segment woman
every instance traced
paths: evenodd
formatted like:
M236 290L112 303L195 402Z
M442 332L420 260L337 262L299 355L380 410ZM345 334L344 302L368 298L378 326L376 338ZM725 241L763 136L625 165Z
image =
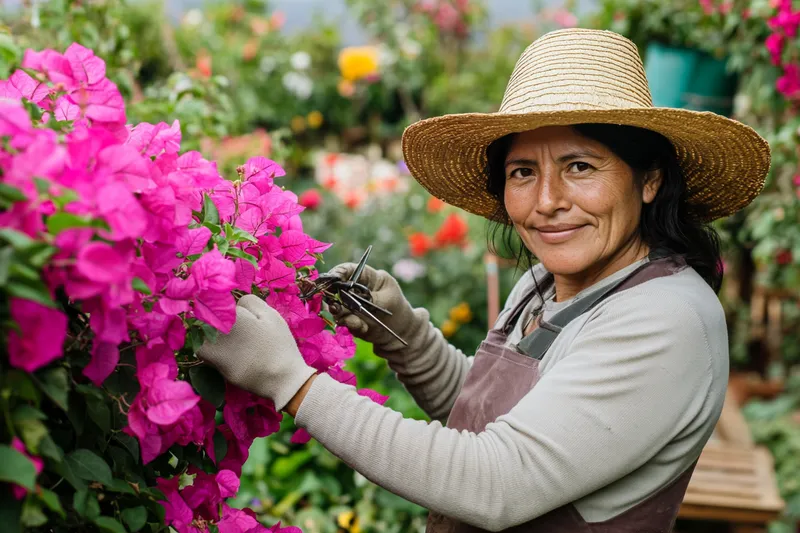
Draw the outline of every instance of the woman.
M220 369L229 381L273 400L326 447L372 481L431 510L428 531L633 532L670 532L694 466L720 415L727 382L728 351L725 319L716 294L721 282L719 243L708 222L741 209L759 193L769 166L769 145L747 126L709 113L653 108L639 54L631 42L612 32L575 29L555 32L538 39L523 53L513 73L499 113L454 115L425 120L408 128L404 135L405 160L415 178L440 199L504 224L540 262L518 282L497 321L473 359L448 344L423 309L412 309L389 274L367 269L360 279L371 289L376 303L393 312L387 324L408 342L407 348L380 328L338 308L332 310L354 334L373 343L434 423L409 420L306 366L282 317L255 296L241 298L235 329L199 354ZM346 277L354 265L341 265L333 271Z

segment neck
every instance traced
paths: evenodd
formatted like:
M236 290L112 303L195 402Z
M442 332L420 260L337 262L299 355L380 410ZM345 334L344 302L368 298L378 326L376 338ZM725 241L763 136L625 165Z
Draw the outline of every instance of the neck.
M556 301L560 302L568 300L587 288L626 267L646 257L649 252L649 246L637 239L625 245L613 255L593 265L589 268L579 273L562 275L554 274Z

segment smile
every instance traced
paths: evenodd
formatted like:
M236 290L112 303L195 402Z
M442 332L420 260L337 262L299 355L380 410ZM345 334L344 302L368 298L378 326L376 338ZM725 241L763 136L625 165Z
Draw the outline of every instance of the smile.
M543 242L547 244L556 244L565 242L571 238L581 229L586 226L557 226L555 227L547 227L535 228L535 230Z

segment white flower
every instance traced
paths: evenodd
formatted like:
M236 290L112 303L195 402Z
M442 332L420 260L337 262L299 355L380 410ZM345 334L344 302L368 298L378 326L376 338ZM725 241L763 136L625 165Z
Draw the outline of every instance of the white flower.
M203 12L199 9L191 9L187 11L184 17L184 24L191 26L196 26L200 25L203 21Z
M397 278L404 282L409 283L422 276L425 274L426 266L412 259L400 259L392 266L392 274Z
M311 79L304 74L295 71L291 71L284 74L282 81L285 88L294 94L299 98L304 100L309 98L311 96L313 89L313 83Z
M277 64L277 60L272 56L263 56L260 61L259 65L259 69L265 74L269 74L276 68Z
M420 43L414 40L406 39L401 41L400 45L400 49L403 56L409 59L414 59L419 56L422 50L422 47Z
M305 70L309 68L311 63L311 58L309 54L303 51L298 51L293 54L290 59L291 66L296 70Z

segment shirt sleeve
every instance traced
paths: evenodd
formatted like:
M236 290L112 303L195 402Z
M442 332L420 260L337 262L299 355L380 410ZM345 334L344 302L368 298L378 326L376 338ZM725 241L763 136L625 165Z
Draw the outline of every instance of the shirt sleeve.
M352 387L341 384L324 375L315 380L297 414L297 422L329 450L373 482L413 502L466 523L495 532L528 521L604 487L649 461L685 428L702 416L711 385L711 356L719 347L710 346L703 321L692 306L670 291L644 292L637 286L609 299L595 310L569 348L569 353L546 373L537 384L508 414L500 417L480 433L453 430L440 424L404 419L402 415L358 395Z

